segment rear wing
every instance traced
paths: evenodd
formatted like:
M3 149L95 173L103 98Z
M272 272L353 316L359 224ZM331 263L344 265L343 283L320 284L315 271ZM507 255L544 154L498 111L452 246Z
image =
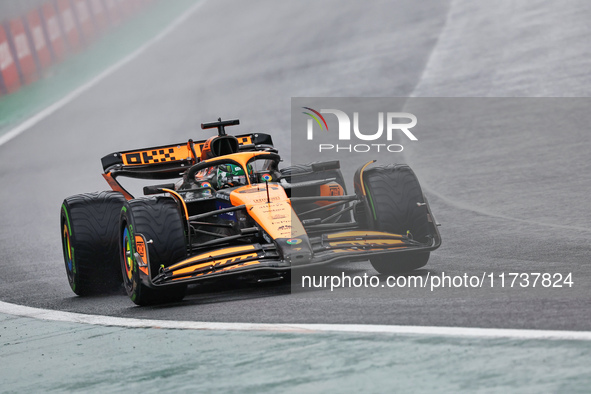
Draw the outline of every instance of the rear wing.
M104 172L114 177L123 176L145 179L168 179L177 178L191 166L199 162L202 149L207 140L196 141L191 140L187 142L142 149L117 152L105 156L101 159ZM249 151L266 150L273 147L272 136L262 133L235 135L239 143L239 151Z

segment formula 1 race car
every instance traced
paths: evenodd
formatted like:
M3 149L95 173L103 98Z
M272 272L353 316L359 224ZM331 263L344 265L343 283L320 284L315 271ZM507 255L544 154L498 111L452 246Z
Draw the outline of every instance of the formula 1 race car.
M437 225L414 172L406 165L370 166L375 160L360 167L354 177L355 194L348 196L338 161L320 162L279 169L280 158L269 134L257 133L232 136L226 134L225 127L239 124L239 120L219 121L200 125L204 129L217 128L219 134L206 140L114 153L102 158L104 177L113 190L72 196L65 199L61 208L61 228L65 265L70 286L77 295L84 295L105 292L123 284L132 301L139 305L178 301L184 297L187 285L208 279L228 277L260 282L282 279L293 268L342 261L369 261L379 273L391 275L419 268L426 264L431 251L439 247L441 240ZM147 186L142 191L149 197L135 198L118 182L118 176L154 180L176 179L177 182Z

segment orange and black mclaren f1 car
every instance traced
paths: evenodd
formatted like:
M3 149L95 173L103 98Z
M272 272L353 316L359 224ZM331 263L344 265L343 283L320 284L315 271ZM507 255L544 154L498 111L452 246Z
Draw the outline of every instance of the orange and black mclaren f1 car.
M217 128L218 135L205 140L113 153L102 158L104 177L113 191L74 195L65 199L61 208L61 230L65 265L70 286L77 295L85 295L107 291L123 284L132 301L140 305L176 301L184 297L187 285L205 280L227 277L262 282L281 279L294 268L340 261L369 261L379 273L393 274L412 270L426 265L431 251L439 247L441 240L437 225L414 172L406 165L371 166L372 161L358 169L354 177L354 194L349 195L337 161L297 165L280 169L280 158L269 134L257 133L233 136L226 134L226 127L239 124L238 120L219 121L201 124L202 129ZM152 185L143 188L145 197L135 198L119 183L119 176L151 180Z

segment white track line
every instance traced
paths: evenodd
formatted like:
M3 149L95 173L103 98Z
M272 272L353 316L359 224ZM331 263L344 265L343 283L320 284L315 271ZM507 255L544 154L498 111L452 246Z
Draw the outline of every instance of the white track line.
M74 90L58 101L49 106L6 133L0 136L0 146L1 146L30 128L60 109L113 73L136 58L144 52L151 46L161 40L187 19L207 1L203 0L194 5L177 18L156 36L145 43L139 48L116 63L92 79Z
M124 318L83 314L35 308L13 304L0 301L0 313L11 315L50 321L133 328L154 328L196 330L260 331L266 332L309 333L339 332L346 333L400 334L405 335L420 335L454 337L492 338L552 340L576 340L591 341L591 332L585 331L563 331L479 328L450 327L408 326L376 325L346 324L272 324L250 323L227 323L159 320Z

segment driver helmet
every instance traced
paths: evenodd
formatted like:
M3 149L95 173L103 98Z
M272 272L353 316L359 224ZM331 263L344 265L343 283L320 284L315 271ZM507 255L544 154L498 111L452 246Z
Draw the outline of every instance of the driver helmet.
M247 184L246 174L245 173L241 166L232 164L220 164L217 169L217 175L216 177L218 188L233 187L245 185ZM253 173L252 166L248 163L247 168L250 177Z

